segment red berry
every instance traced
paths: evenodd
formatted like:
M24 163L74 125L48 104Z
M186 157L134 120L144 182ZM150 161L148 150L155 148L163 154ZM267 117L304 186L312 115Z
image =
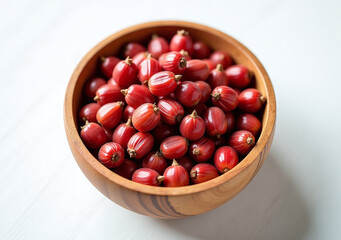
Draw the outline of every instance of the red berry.
M232 64L232 59L229 54L223 51L215 51L210 55L210 59L212 60L214 64L222 64L223 68L226 68Z
M124 106L123 102L114 102L112 103L108 103L102 106L98 111L96 115L97 122L99 123L105 128L111 129L118 125L121 120L123 111L123 106Z
M159 56L165 53L169 52L169 45L166 39L155 34L153 34L152 38L148 45L148 50L152 55L155 58L159 58Z
M149 52L141 52L137 54L133 57L132 58L132 62L137 66L135 67L139 68L141 62L146 59L149 54Z
M105 144L100 148L98 155L99 161L105 166L109 168L114 168L121 165L123 163L125 155L124 150L119 143L110 142Z
M117 86L115 86L111 84L106 84L98 88L98 89L94 98L95 101L101 105L103 105L109 103L118 101L122 101L124 100L124 96L122 95L120 91L121 89Z
M200 103L204 103L208 101L211 97L211 94L212 90L210 86L207 82L201 81L196 81L195 84L200 88L201 92L201 98L199 102Z
M257 136L261 129L262 125L261 121L254 115L252 114L244 113L246 114L242 114L237 118L236 123L236 129L239 130L246 130L250 132L255 136Z
M242 91L240 89L236 88L232 88L234 91L235 89L235 91L238 95L239 96Z
M119 87L113 78L111 77L107 82L107 84L110 84L115 86L119 88Z
M193 48L194 49L193 56L195 58L201 59L208 58L211 53L211 49L208 46L208 45L201 41L199 41L194 43Z
M240 130L235 132L231 135L231 136L229 140L229 144L238 154L243 156L249 153L255 144L256 143L255 138L251 132L244 130Z
M212 70L211 71L208 78L207 82L209 83L212 88L215 88L219 86L227 86L228 84L228 79L226 74L225 73L221 64L218 64L216 68Z
M127 105L124 110L123 112L123 116L122 118L123 122L127 122L129 118L132 118L133 113L135 110L135 108L130 107L132 106Z
M87 98L92 99L96 96L96 91L102 86L106 84L106 81L104 79L100 78L93 78L86 83L84 87L84 92Z
M167 163L166 159L162 156L160 152L153 152L155 153L150 153L143 159L142 166L144 168L148 168L152 169L156 171L160 174L163 174L164 171L167 167Z
M225 114L227 122L227 132L225 132L229 134L233 132L235 124L235 118L233 113L231 112L225 112Z
M181 122L179 129L182 136L191 141L195 141L199 139L204 135L205 131L205 123L203 119L199 116L198 116L196 111L194 110L192 114L185 116Z
M194 59L192 60L188 60L187 63L186 69L183 74L184 79L192 81L204 81L208 78L210 71L207 64L203 61L198 59Z
M155 145L160 145L162 141L171 136L176 135L178 134L177 129L175 126L171 126L163 124L160 122L154 129L152 133L155 139Z
M115 130L112 136L112 141L117 143L121 145L124 149L127 149L127 146L128 142L130 139L136 132L135 128L131 125L131 119L130 117L126 123L124 123L120 124Z
M141 105L145 103L153 103L155 102L155 98L151 93L147 87L142 85L133 84L127 89L122 89L121 92L125 97L125 100L127 104L133 108L137 108Z
M226 117L224 113L220 108L216 107L211 107L209 108L208 108L204 115L204 119L206 128L206 133L211 136L214 137L220 138L220 136L224 134L227 130L227 124Z
M205 59L201 60L204 61L208 66L210 71L211 70L212 70L216 68L217 64L216 64L210 59Z
M214 138L212 139L214 142L216 150L217 149L223 146L227 146L228 144L228 139L224 138L226 137L220 137L222 138L217 139L219 138Z
M184 56L179 52L170 52L163 55L159 59L160 64L163 70L164 69L166 71L170 71L174 73L175 74L181 74L185 71L187 63Z
M193 52L193 42L187 31L183 30L178 30L176 35L173 36L170 42L170 50L173 51L179 51L184 50L188 52L190 56Z
M102 145L106 143L107 139L107 137L102 127L96 123L93 122L89 123L87 122L85 126L82 127L81 134L80 134L83 141L86 146L91 149L97 149L101 147Z
M189 185L189 175L187 170L182 166L177 163L175 159L173 160L173 164L166 169L163 174L164 178L163 182L165 187L177 187Z
M181 104L171 99L165 98L167 99L161 99L158 103L158 107L160 110L161 118L162 122L163 122L169 125L174 125L179 124L184 115L184 110Z
M198 104L201 98L201 91L199 87L193 82L189 81L183 81L185 82L181 82L177 87L174 92L176 98L183 106L190 107L194 106Z
M107 78L111 78L112 76L113 70L117 63L121 61L122 60L118 58L113 56L108 56L110 57L101 57L101 62L100 67L101 71Z
M215 166L220 173L225 173L227 172L237 165L239 161L238 156L236 152L233 148L228 146L223 146L225 147L220 147L215 153L213 161Z
M131 85L136 82L138 70L136 66L132 61L131 57L127 57L126 59L119 62L115 67L113 71L113 78L116 82L119 87L122 88L127 88Z
M219 174L217 170L213 165L206 163L199 163L192 168L190 172L190 175L192 183L196 184L208 181L215 178L219 176Z
M138 76L141 83L147 83L150 78L156 73L161 71L162 70L160 65L158 61L154 58L151 58L151 55L148 55L146 59L141 62L139 68Z
M152 94L156 96L166 96L173 92L177 87L178 82L181 78L181 75L176 75L173 73L169 71L163 71L155 74L151 77L148 83L149 89Z
M240 88L246 88L250 83L250 75L248 70L245 66L241 65L235 65L228 67L225 71L225 72L229 80L229 84L231 87Z
M194 160L197 162L206 162L213 156L215 149L215 144L213 140L207 137L202 137L201 139L190 144L189 149L189 156Z
M189 55L187 51L183 50L179 51L185 59L186 61L187 63L187 61L192 59Z
M191 172L190 171L194 165L194 162L189 157L185 155L186 156L180 157L182 158L177 159L178 164L184 167L187 171L187 172Z
M113 130L105 128L103 128L104 131L107 137L107 142L111 142L113 137Z
M133 43L128 43L125 48L124 55L124 57L129 57L127 56L133 57L137 54L141 52L145 52L146 50L146 48L140 44L135 42L131 42Z
M215 88L214 88L211 95L212 95L212 103L216 106L220 107L223 111L228 112L234 110L238 105L238 96L236 92L231 88L226 86L220 86Z
M238 100L239 108L243 111L251 113L254 113L260 110L262 106L265 102L266 100L264 96L256 89L252 88L250 88L243 91L239 94Z
M96 122L96 116L97 112L101 106L99 104L95 103L89 103L82 107L82 108L79 113L79 119L81 119L81 121L85 123L86 121L91 122Z
M154 140L153 136L149 133L138 132L132 136L128 142L127 147L127 151L130 157L133 158L133 157L138 159L142 158L148 154L152 149L154 144Z
M161 184L164 179L164 177L159 175L156 171L148 168L140 168L135 171L132 177L132 181L140 183L145 185L156 186L162 185Z
M133 114L132 119L133 126L139 131L142 132L146 132L150 131L156 127L156 126L160 120L160 111L158 107L154 104L149 103L145 103L136 109Z
M114 169L114 172L119 175L127 179L129 179L131 180L133 174L137 169L138 168L137 164L133 161L129 159L125 159L122 164Z
M202 117L202 119L205 113L208 108L206 104L202 103L200 103L192 107L190 107L185 109L186 114L190 114L195 110L197 112L198 116Z
M183 156L187 153L188 148L188 144L186 139L181 136L172 136L167 138L161 143L160 148L160 150L163 156L168 159L175 159L179 158Z

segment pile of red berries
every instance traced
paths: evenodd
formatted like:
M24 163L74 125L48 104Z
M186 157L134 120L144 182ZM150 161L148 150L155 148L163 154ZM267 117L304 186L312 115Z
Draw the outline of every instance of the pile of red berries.
M244 65L236 64L226 51L212 51L208 45L200 41L194 42L185 30L180 30L171 38L170 43L163 37L154 34L148 44L148 50L139 43L133 42L126 45L123 51L124 60L111 56L101 58L99 77L90 79L84 87L84 97L94 101L83 106L79 113L79 119L84 125L80 133L84 143L101 163L123 177L146 185L173 187L205 182L227 172L238 164L241 159L248 154L255 144L262 126L259 116L265 99L257 89L253 88L254 76Z

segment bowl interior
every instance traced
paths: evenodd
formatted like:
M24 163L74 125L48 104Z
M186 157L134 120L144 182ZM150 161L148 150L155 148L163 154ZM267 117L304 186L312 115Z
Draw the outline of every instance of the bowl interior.
M275 97L271 82L264 68L255 56L244 46L236 40L229 36L212 28L194 23L174 21L163 21L142 24L125 29L110 36L101 42L96 46L84 57L75 70L70 80L67 91L65 101L65 120L68 133L72 135L72 139L78 150L96 170L112 181L124 187L141 192L159 195L175 195L188 194L209 189L218 185L232 178L249 166L252 162L260 153L269 139L275 122ZM206 43L214 50L223 50L229 53L236 63L244 65L254 73L256 79L254 85L267 99L267 103L261 117L263 126L262 131L257 143L253 149L237 166L227 173L207 182L196 185L175 188L153 187L136 183L121 177L105 167L96 160L86 148L79 136L79 127L77 117L79 110L84 103L82 96L82 92L84 84L89 78L97 76L100 56L121 55L120 49L128 42L141 42L146 45L150 39L152 34L156 33L161 36L165 37L169 40L179 29L186 29L194 40L200 40Z

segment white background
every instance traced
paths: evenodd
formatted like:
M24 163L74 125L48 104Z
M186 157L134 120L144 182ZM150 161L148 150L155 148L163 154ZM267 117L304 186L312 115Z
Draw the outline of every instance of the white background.
M340 110L341 6L340 1L198 1L175 0L169 1L59 1L2 1L0 5L0 116L1 120L0 135L1 143L0 160L0 239L223 239L339 239L341 234L340 154L341 138L340 124L341 118ZM112 33L128 26L146 21L163 19L188 20L212 26L229 34L241 41L258 57L268 71L276 92L278 112L276 133L271 151L267 160L259 173L245 190L225 205L203 215L177 220L159 220L135 214L116 205L99 193L86 179L75 162L67 144L63 124L63 98L70 75L77 64L90 48Z

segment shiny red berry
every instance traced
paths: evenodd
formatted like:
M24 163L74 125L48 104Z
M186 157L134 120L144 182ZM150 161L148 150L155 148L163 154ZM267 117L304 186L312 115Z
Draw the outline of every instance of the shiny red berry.
M185 82L181 82L174 91L175 97L182 105L186 107L190 107L194 106L198 104L201 98L201 91L199 87L193 82L189 81L183 81Z
M170 94L177 88L178 82L181 78L181 75L176 75L172 72L168 71L163 71L155 74L151 77L148 83L149 89L152 94L156 96L167 96Z
M251 83L250 74L248 70L245 66L241 65L232 65L225 70L225 72L229 80L229 84L231 87L240 88L245 88Z
M196 165L191 169L190 174L191 180L193 184L197 184L208 181L215 178L219 176L219 174L217 170L213 165L206 163L200 163Z
M179 51L185 59L186 61L187 63L187 61L192 59L189 55L187 51L183 50Z
M174 100L167 98L163 99L161 99L158 103L158 107L160 110L161 118L162 122L163 122L169 125L175 125L181 122L182 117L183 119L184 113L184 109L180 103Z
M189 175L187 170L182 166L177 163L175 159L174 158L173 162L174 163L165 170L163 175L164 177L163 183L165 187L176 187L185 186L189 185Z
M142 132L146 132L150 131L155 128L158 123L160 120L160 111L158 107L154 104L148 103L144 103L146 104L143 104L135 110L132 117L132 121L133 125L138 131Z
M225 137L220 137L222 138L217 139L219 138L212 138L213 142L214 140L215 148L217 149L223 146L227 146L228 144L228 139Z
M225 114L227 122L227 132L225 132L229 134L232 133L235 127L235 117L233 113L231 112L225 112Z
M140 43L132 42L133 43L128 43L125 48L124 55L124 57L129 57L127 56L133 57L137 54L141 52L145 52L146 50L146 48L142 45Z
M184 56L179 52L170 52L163 55L159 59L160 64L163 70L172 72L175 74L181 74L185 71L187 63Z
M211 136L213 137L220 138L220 136L224 134L227 130L227 124L226 117L224 113L220 108L216 107L211 107L209 108L208 108L204 115L204 119L206 128L206 133Z
M216 68L212 70L211 71L210 73L207 81L213 89L219 86L228 86L228 79L226 73L225 73L221 64L218 64Z
M205 113L208 108L206 104L204 103L198 103L197 105L190 107L186 108L185 111L186 114L190 114L195 110L197 112L198 116L202 117L203 118Z
M201 81L195 81L195 84L200 88L201 92L201 98L199 102L200 103L204 103L208 101L211 97L212 88L210 86L207 82Z
M216 68L217 64L216 64L210 59L205 59L201 60L204 61L208 66L210 71Z
M215 51L210 55L210 59L212 60L214 64L222 64L223 68L226 68L232 64L232 59L228 53L224 51Z
M152 169L146 168L140 168L135 171L132 177L132 181L146 185L155 186L160 186L162 182L164 179L164 177L159 175L159 173Z
M119 175L127 179L131 180L133 174L137 169L138 168L137 164L133 161L129 159L125 159L121 165L115 168L114 167L114 172Z
M119 87L114 79L111 77L107 82L107 84L110 84L119 88Z
M259 133L261 129L262 125L261 121L254 115L252 114L244 113L239 116L236 121L236 129L239 130L246 130L250 132L255 136L257 136Z
M133 57L132 58L132 62L137 66L135 67L139 68L141 62L146 59L149 54L149 52L141 52L137 54Z
M153 136L149 133L138 132L132 136L128 142L127 147L127 151L130 157L133 158L138 158L136 159L142 158L148 154L152 149L154 145L154 140Z
M205 132L205 123L203 119L199 116L198 116L196 111L194 110L191 115L188 115L182 119L179 129L182 136L191 141L195 141L201 139Z
M248 154L256 143L255 136L254 138L253 134L248 131L244 130L240 130L235 132L230 136L229 140L229 144L239 155L243 156Z
M124 99L124 97L120 91L121 89L117 86L110 84L106 84L102 86L96 91L96 95L94 98L95 101L101 105L102 105L113 102L119 101L123 101Z
M164 124L163 124L160 122L154 129L152 132L153 137L154 135L155 141L155 145L160 145L162 141L169 137L173 136L178 134L178 130L177 127Z
M215 144L213 140L207 137L202 137L202 138L190 144L189 149L189 156L194 160L197 162L201 163L202 162L207 162L213 156L215 149Z
M159 56L170 51L169 46L169 44L165 38L161 37L156 34L153 34L152 38L148 45L148 50L154 58L159 58Z
M179 158L183 156L187 153L188 147L188 143L186 139L181 136L172 136L168 138L167 138L162 142L160 146L160 150L163 156L168 159L175 159Z
M187 172L191 172L190 171L194 165L194 163L192 159L185 155L185 156L182 157L177 159L178 164L184 167L187 171Z
M148 55L146 59L141 62L139 68L138 76L141 83L147 83L150 78L156 73L160 72L162 70L160 65L158 61L154 58L151 57L151 55Z
M118 58L113 56L108 56L110 57L101 57L101 61L100 68L101 72L108 78L111 78L112 76L113 70L117 63L121 61L122 60Z
M92 122L91 123L87 122L85 126L83 126L80 134L83 141L86 146L91 149L97 149L101 147L102 145L106 143L107 139L107 137L102 127L96 123Z
M102 106L98 111L96 115L97 122L99 123L105 128L111 129L118 125L121 120L123 111L123 106L124 106L123 102L114 102L112 103L108 103Z
M266 99L258 90L253 88L250 88L243 91L239 94L238 100L239 108L243 111L250 113L254 113L260 110L262 106L266 101Z
M107 142L111 142L113 137L113 130L111 129L103 128L104 131L107 137Z
M198 59L194 59L192 60L188 60L186 69L183 74L184 79L192 81L204 81L208 78L210 71L207 64L203 61Z
M138 70L136 66L132 61L131 57L127 57L126 59L119 62L115 67L113 71L113 78L116 82L119 87L122 88L127 88L131 85L135 83L136 83L137 79Z
M128 142L130 139L136 132L135 128L134 128L131 123L131 119L130 117L126 123L123 123L116 127L116 128L112 136L112 141L117 143L120 144L126 151Z
M177 33L172 38L170 42L170 50L173 51L179 51L184 50L188 52L190 56L193 52L193 42L187 31L183 30L178 30Z
M99 104L95 103L89 103L82 107L82 108L79 113L79 119L83 122L85 123L86 121L91 122L96 122L96 116L97 112L101 106Z
M194 43L193 48L194 49L193 53L193 57L198 59L202 59L207 58L210 56L211 52L211 50L209 46L205 43L201 41L198 41Z
M220 173L225 173L227 172L237 165L239 161L237 152L231 147L227 146L222 146L224 147L220 147L215 153L213 161L215 166Z
M120 145L120 144L112 142L111 142L104 144L100 149L98 154L98 158L101 163L105 166L109 168L114 168L119 166L123 163L125 155L124 150Z
M96 96L96 91L102 86L106 84L106 81L104 79L100 78L92 78L94 79L90 79L85 85L84 88L84 92L87 98L92 99Z
M134 84L127 89L122 89L121 92L125 97L125 100L128 105L135 109L145 103L153 103L155 102L155 98L146 86Z
M238 105L238 96L236 92L231 88L226 86L220 86L215 88L214 88L211 95L212 95L212 101L213 105L220 107L223 111L228 112L234 110Z
M158 172L159 174L163 174L164 170L166 169L168 165L166 159L162 156L160 152L151 152L153 153L149 153L143 160L142 165L143 168L149 168L154 170Z

